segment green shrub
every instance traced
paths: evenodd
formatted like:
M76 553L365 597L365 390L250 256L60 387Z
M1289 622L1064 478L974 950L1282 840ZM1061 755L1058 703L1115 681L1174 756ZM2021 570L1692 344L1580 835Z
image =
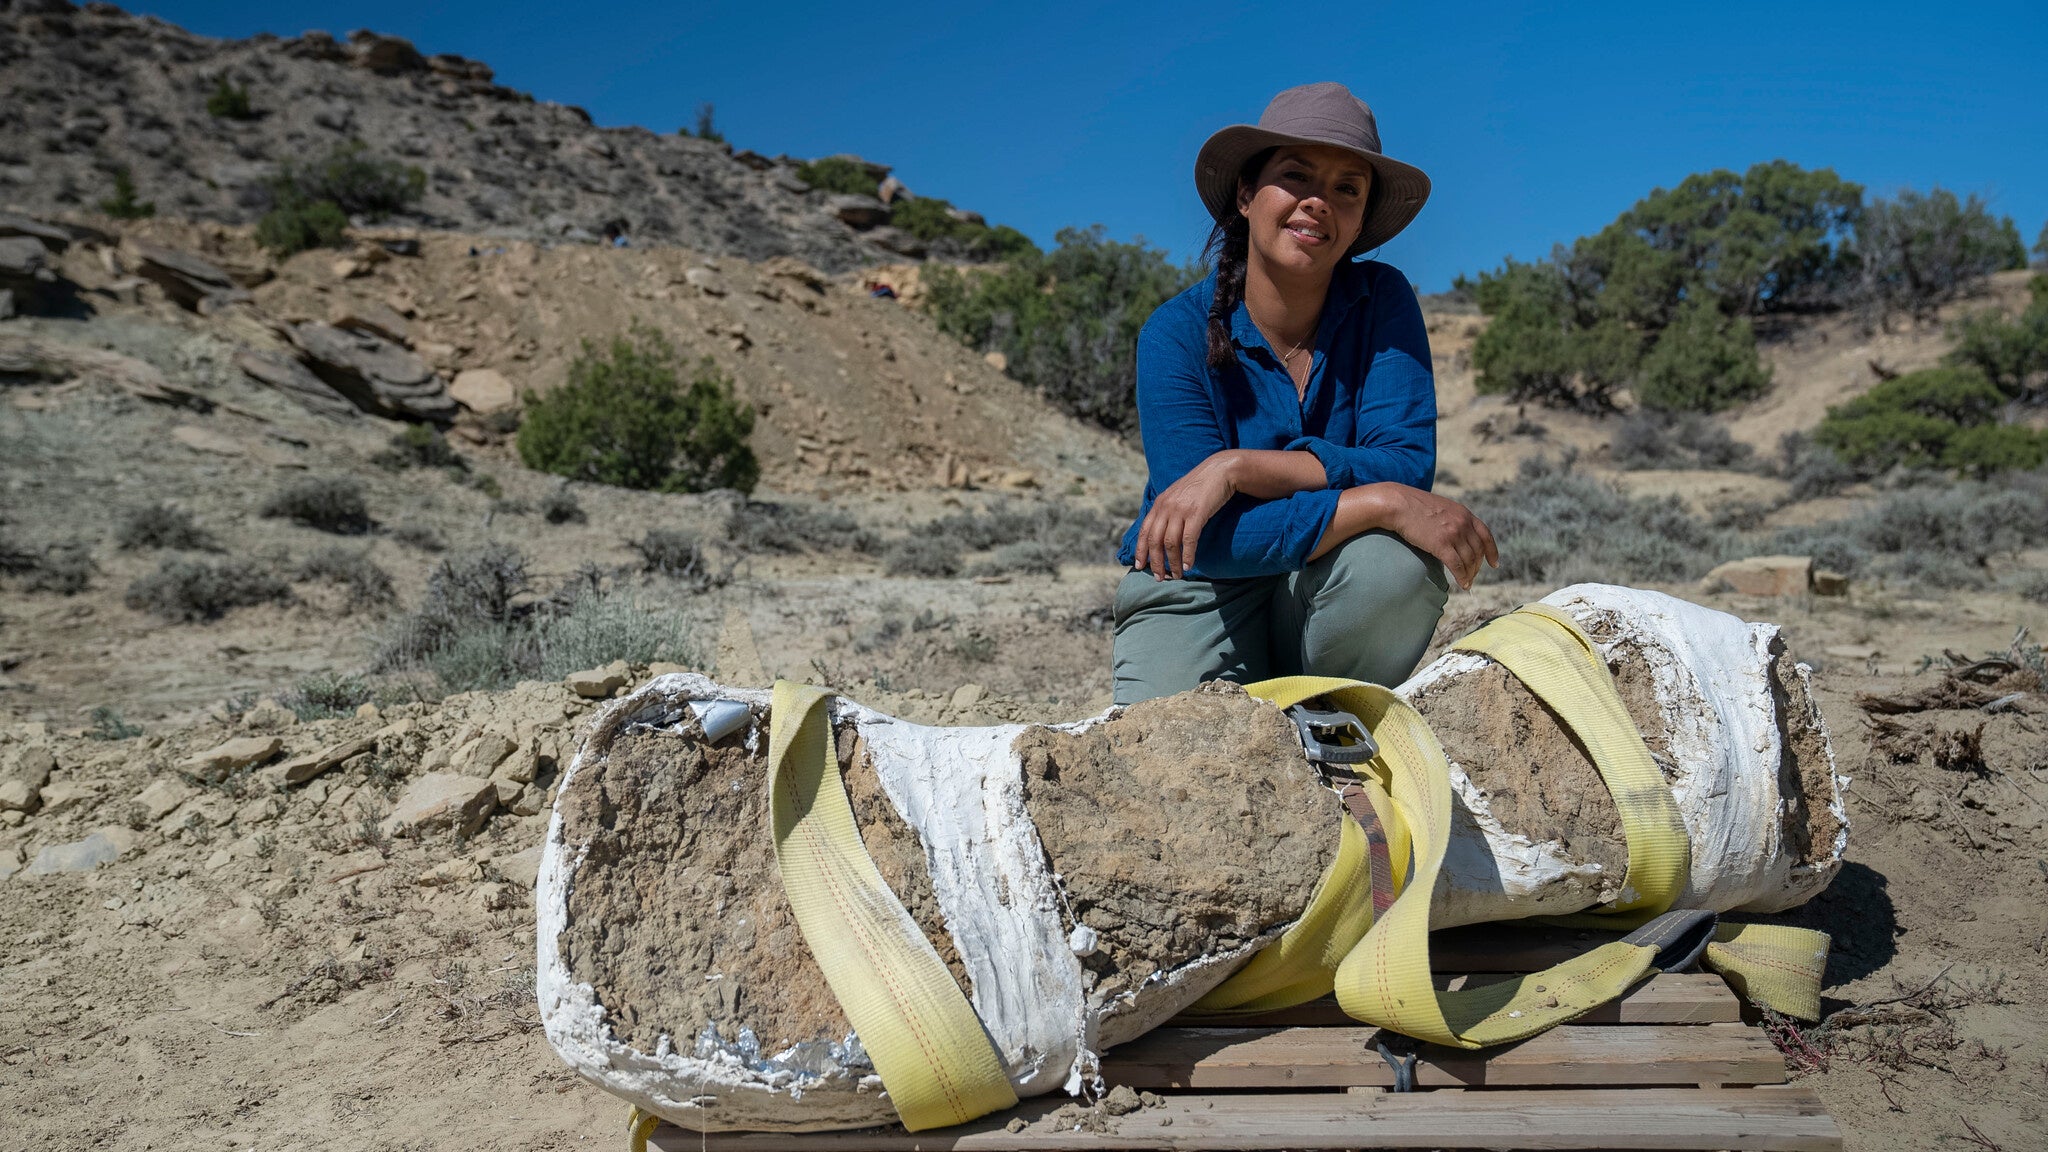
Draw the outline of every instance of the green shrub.
M367 550L356 550L335 546L329 546L315 551L297 567L292 576L295 582L320 582L345 589L348 595L347 609L351 611L380 608L396 602L396 592L391 577L370 559Z
M425 187L425 173L417 167L372 157L363 141L351 141L333 148L326 156L304 167L286 163L271 187L279 207L308 206L329 202L347 216L361 215L374 219L405 211L422 197Z
M1965 318L1956 328L1957 343L1946 359L1950 365L1975 367L2008 398L2032 402L2048 399L2048 276L2036 276L2029 282L2033 300L2016 320L2008 321L1996 311L1983 311Z
M259 219L255 235L258 244L280 258L313 248L338 247L343 243L348 222L342 210L331 201L305 202L296 200L274 208Z
M1003 260L1028 252L1038 254L1037 246L1021 232L1007 226L991 227L984 222L956 217L949 202L939 198L921 197L897 203L890 223L925 242L934 257L942 259Z
M661 660L701 666L704 658L690 642L688 626L682 615L671 610L643 605L622 593L588 592L576 598L567 612L546 619L539 628L537 673L541 679L559 679L577 671L603 666L619 659L638 666Z
M468 464L449 444L445 436L436 428L423 424L410 424L391 438L386 448L371 456L371 462L389 471L399 471L413 467L435 467L466 471Z
M845 157L834 156L799 164L796 174L799 179L814 188L830 193L876 196L879 192L880 180L865 166Z
M116 219L131 220L153 217L157 208L152 201L138 201L130 170L125 166L113 170L114 191L112 196L100 201L99 206L103 213Z
M218 545L208 533L198 525L191 513L162 502L132 509L123 515L116 529L117 548L126 551L166 549L192 551L218 551Z
M223 74L218 80L215 88L206 101L206 109L211 117L244 121L254 119L256 115L251 105L247 86L234 86Z
M1940 459L1943 466L1983 479L2006 471L2031 471L2048 462L2048 434L2017 425L2003 424L1985 424L1961 429L1948 442Z
M959 271L940 265L925 268L925 308L940 328L979 352L1001 351L1007 359L1009 375L1034 387L1066 412L1127 435L1136 435L1135 350L1137 334L1153 310L1197 279L1196 270L1169 264L1166 252L1135 243L1111 242L1100 225L1087 230L1063 229L1053 252L1018 251L1001 269Z
M617 336L603 352L587 341L570 368L566 385L544 396L529 396L517 440L519 455L528 467L576 479L630 488L696 492L719 487L750 492L759 479L759 465L747 441L755 421L752 408L735 400L731 380L708 358L700 361L687 388L679 380L676 352L659 332L636 324L628 336Z
M1000 546L990 558L974 565L968 571L969 576L982 577L1028 575L1058 575L1065 558L1053 544L1036 540L1028 540Z
M216 620L234 608L267 603L291 603L294 597L288 583L248 560L229 560L218 564L186 559L168 559L154 573L132 582L123 599L128 607L176 622L194 622Z
M587 515L573 492L564 487L551 490L541 498L540 510L543 517L549 524L582 523L587 521Z
M1973 436L1961 457L1950 459L1950 447L1963 430L1994 425L2005 400L2001 392L1973 368L1944 367L1913 372L1883 382L1864 395L1829 410L1814 438L1862 475L1873 476L1896 467L1925 467L1941 464L1980 472L1998 459L2025 451L2018 439L1997 432Z
M1835 494L1859 480L1859 476L1830 449L1817 443L1807 433L1796 431L1783 434L1780 439L1776 473L1789 482L1791 499L1806 500Z
M1680 308L1672 323L1663 329L1642 363L1635 391L1636 400L1647 407L1669 411L1715 412L1753 398L1769 389L1770 370L1759 362L1753 333L1747 318L1726 319L1712 304L1693 299Z
M261 507L259 514L267 518L284 518L314 529L340 535L353 535L367 533L373 525L367 509L364 486L352 477L301 478L275 493Z

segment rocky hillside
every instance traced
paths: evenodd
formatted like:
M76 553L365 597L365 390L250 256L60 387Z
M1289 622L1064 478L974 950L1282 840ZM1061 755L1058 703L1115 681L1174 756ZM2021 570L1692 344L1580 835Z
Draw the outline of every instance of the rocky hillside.
M356 140L371 154L416 166L426 177L416 223L512 238L592 238L613 223L634 237L755 260L787 255L834 272L919 251L913 238L886 225L888 208L871 197L835 196L805 185L789 157L771 158L687 135L658 135L644 128L599 128L581 108L552 103L495 83L489 65L449 54L426 56L405 40L357 30L344 41L317 30L292 38L211 39L101 2L75 8L65 0L0 0L0 204L31 213L88 210L113 193L115 172L128 170L139 198L171 217L251 223L271 206L270 184L284 161L306 162ZM207 102L223 83L248 95L248 117L212 114Z

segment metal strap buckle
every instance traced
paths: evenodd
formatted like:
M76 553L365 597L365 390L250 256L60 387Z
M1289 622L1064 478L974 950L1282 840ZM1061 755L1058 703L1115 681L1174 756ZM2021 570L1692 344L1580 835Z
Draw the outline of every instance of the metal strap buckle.
M1317 710L1298 704L1286 710L1295 725L1308 758L1319 762L1343 764L1363 764L1378 756L1379 749L1373 737L1359 718L1348 712L1333 710ZM1327 742L1344 737L1350 738L1346 743Z

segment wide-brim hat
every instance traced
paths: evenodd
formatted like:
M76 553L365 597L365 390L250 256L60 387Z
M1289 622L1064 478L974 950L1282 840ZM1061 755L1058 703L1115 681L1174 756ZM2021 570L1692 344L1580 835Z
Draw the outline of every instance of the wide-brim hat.
M1359 156L1374 172L1361 234L1344 255L1351 257L1385 243L1413 221L1428 198L1432 182L1420 169L1383 155L1376 120L1371 108L1340 83L1319 82L1285 90L1271 100L1257 125L1231 125L1211 135L1198 154L1194 172L1198 192L1213 218L1220 222L1237 212L1236 196L1240 170L1250 157L1269 148L1286 145L1324 145L1342 148Z

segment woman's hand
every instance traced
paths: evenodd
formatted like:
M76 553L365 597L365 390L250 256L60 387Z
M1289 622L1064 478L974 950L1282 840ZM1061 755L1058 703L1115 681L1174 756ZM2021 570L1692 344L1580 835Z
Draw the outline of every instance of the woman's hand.
M1488 527L1466 507L1455 501L1405 485L1386 483L1369 486L1384 505L1380 526L1396 534L1412 546L1437 557L1463 590L1469 590L1483 562L1499 568L1497 545Z
M1232 479L1233 450L1214 453L1157 496L1143 521L1136 542L1135 567L1151 572L1156 579L1181 579L1195 563L1198 540L1205 525L1237 491Z

